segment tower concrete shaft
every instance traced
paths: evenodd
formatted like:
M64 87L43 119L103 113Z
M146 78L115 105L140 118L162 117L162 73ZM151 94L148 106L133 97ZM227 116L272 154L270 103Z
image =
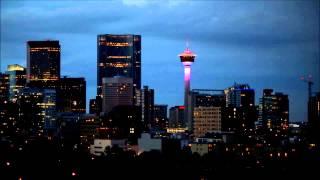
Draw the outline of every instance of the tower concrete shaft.
M190 109L189 108L189 101L190 85L191 68L191 64L189 65L185 65L184 63L184 92L185 90L184 95L184 108L185 106L184 112L184 116L185 122L188 127L190 126L189 113Z
M179 54L180 59L184 67L184 123L186 127L190 130L191 124L192 123L191 120L192 120L190 110L192 109L188 106L190 106L189 98L190 88L191 68L192 63L193 63L196 56L197 55L193 54L188 47L183 53Z

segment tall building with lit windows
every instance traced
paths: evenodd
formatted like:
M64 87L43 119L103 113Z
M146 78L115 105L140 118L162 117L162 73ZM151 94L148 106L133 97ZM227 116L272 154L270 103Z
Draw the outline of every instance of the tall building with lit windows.
M155 127L154 116L154 89L151 89L147 86L143 86L143 89L137 90L136 89L135 97L135 105L139 107L140 107L142 114L141 112L142 118L141 116L142 123L144 127L144 130L149 130L154 127Z
M0 103L4 103L3 102L8 100L9 92L9 76L10 75L6 74L0 72Z
M89 114L93 114L98 115L98 112L96 99L90 99L89 102Z
M206 107L204 106L194 107L193 117L194 121L193 126L194 127L193 132L194 137L196 138L204 136L208 133L219 132L221 132L221 121L222 115L221 111L222 107L218 107L210 106Z
M289 122L289 102L288 95L282 94L284 93L278 93L280 92L273 93L273 89L264 89L262 98L260 99L259 112L259 121L261 122L262 126L263 129L268 131L269 132L273 132L272 134L278 135L282 132L286 132L288 128Z
M63 78L62 76L58 82L56 90L57 92L57 111L60 112L70 112L82 114L86 112L86 83L85 78L79 77L81 78L66 77L65 75Z
M257 119L257 114L255 106L255 91L247 84L239 84L235 83L234 85L224 90L226 100L225 119L224 117L223 130L226 131L230 131L243 132L254 128L254 123Z
M11 100L18 94L19 90L20 90L25 87L26 83L26 70L24 67L17 64L12 64L14 65L8 65L8 67L6 73L7 74L9 75L9 99Z
M185 107L183 106L174 106L169 109L169 127L172 128L186 128L186 124L184 120L185 120L184 117Z
M0 72L0 118L1 120L5 119L5 118L7 114L7 110L6 105L8 100L9 94L9 75L5 74Z
M310 131L310 133L312 137L320 142L320 91L313 96L310 97L308 103L308 123Z
M231 106L236 107L250 106L254 106L255 104L254 105L255 94L254 89L250 88L251 87L247 84L239 84L235 83L234 85L224 90L226 98L226 105L227 107Z
M60 79L60 46L59 41L51 40L45 41L28 41L27 44L27 82L34 86L45 87L54 86L55 82Z
M25 88L18 92L17 101L19 108L17 124L17 127L20 127L18 133L27 133L24 135L29 135L33 136L35 135L39 136L52 134L56 132L57 123L56 118L56 91L53 89L26 88Z
M222 116L225 105L225 98L223 90L197 89L193 89L190 93L191 97L190 104L192 116L190 119L192 119L191 127L194 137L200 137L205 135L206 133L219 132L222 130Z
M119 76L114 76L116 77L108 78L103 78L103 82L102 95L103 96L102 103L102 108L103 112L107 114L108 113L114 108L121 105L124 106L124 105L131 106L133 105L133 87L132 78L123 77Z
M168 122L168 118L167 113L168 109L168 105L160 104L155 104L154 107L154 119L155 127L160 129L164 129L169 126Z
M97 98L101 98L102 92L102 80L104 77L109 78L116 76L121 76L125 77L132 78L133 82L133 89L141 89L141 36L139 35L126 34L122 35L106 34L98 35L97 40ZM99 102L99 100L96 101Z

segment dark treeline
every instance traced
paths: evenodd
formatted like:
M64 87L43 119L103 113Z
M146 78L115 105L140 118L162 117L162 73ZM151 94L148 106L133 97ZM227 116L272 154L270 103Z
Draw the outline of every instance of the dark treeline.
M198 179L214 179L219 176L228 177L236 176L238 177L259 174L259 177L272 177L277 174L285 177L299 175L308 175L317 174L317 168L320 167L320 157L318 149L311 150L303 145L295 147L297 154L288 158L264 158L258 154L261 149L250 155L242 156L237 153L228 153L221 150L225 146L222 144L217 146L216 150L202 156L196 153L192 154L189 148L185 148L181 150L167 151L160 152L156 151L145 152L138 155L132 151L125 151L119 147L105 148L106 155L98 157L91 155L88 150L82 147L69 146L55 140L39 139L36 139L23 142L24 146L14 145L10 143L1 141L0 150L1 171L0 175L2 179L43 179L98 179L99 176L103 179Z

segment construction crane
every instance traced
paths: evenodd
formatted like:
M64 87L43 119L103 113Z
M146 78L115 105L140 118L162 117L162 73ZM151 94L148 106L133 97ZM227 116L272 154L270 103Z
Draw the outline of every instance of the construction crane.
M302 76L300 79L305 82L308 83L308 98L310 99L312 95L312 86L314 83L312 77L313 76L309 74L307 77Z

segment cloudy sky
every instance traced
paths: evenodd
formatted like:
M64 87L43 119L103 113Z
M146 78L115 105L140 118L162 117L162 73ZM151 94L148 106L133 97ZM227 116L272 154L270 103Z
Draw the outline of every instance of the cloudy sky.
M50 39L59 40L62 48L61 64L62 74L74 77L84 76L87 81L87 99L95 97L96 91L96 40L97 34L142 34L142 83L155 89L156 103L175 105L183 104L183 69L177 55L184 50L186 40L190 42L190 47L198 56L192 68L192 88L223 89L230 86L235 82L240 83L247 83L256 90L256 102L258 102L264 88L271 88L289 95L290 103L290 120L295 121L305 120L307 116L307 85L298 79L303 75L312 74L316 82L313 90L319 90L320 47L319 24L319 1L314 0L252 1L254 0L226 1L213 0L209 1L191 1L167 0L149 1L145 0L137 1L130 0L116 1L35 1L1 0L1 71L5 71L7 65L15 63L26 65L26 40L45 40Z

